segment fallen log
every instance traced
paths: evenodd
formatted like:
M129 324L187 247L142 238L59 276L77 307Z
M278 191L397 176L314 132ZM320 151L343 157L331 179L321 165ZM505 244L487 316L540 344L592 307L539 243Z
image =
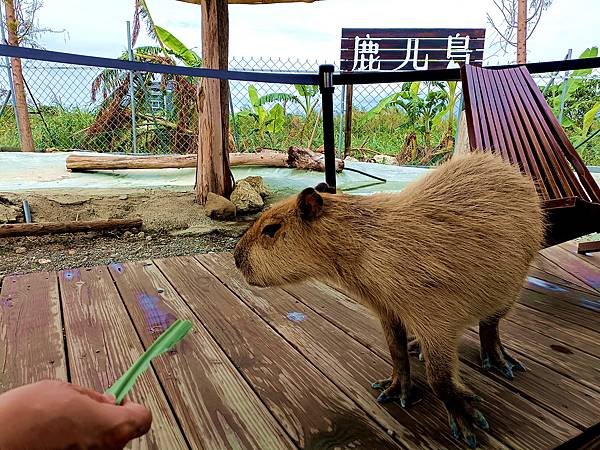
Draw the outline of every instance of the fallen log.
M308 149L296 147L291 147L288 151L288 161L287 159L288 166L300 169L325 172L325 156L321 153L314 152ZM339 159L335 159L336 168L336 172L341 172L344 167L344 161Z
M69 155L66 161L66 169L73 171L140 169L185 168L196 168L197 155L165 155L157 156L111 155ZM291 146L287 154L271 150L263 150L252 153L229 153L230 166L237 166L248 165L268 167L287 167L310 170L324 171L324 156L310 150ZM343 168L343 160L336 160L336 171L340 172Z
M111 229L141 227L143 223L142 219L111 219L107 220L80 221L64 222L28 223L5 224L0 225L0 237L25 236L82 232L106 230Z

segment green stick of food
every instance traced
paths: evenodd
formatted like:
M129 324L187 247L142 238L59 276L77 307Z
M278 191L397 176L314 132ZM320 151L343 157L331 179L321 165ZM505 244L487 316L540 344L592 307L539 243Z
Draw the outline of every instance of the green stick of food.
M170 327L162 333L142 355L105 393L115 395L115 404L121 404L124 398L131 389L140 375L145 372L149 366L152 359L170 350L185 337L185 336L192 328L192 322L179 319L172 323Z

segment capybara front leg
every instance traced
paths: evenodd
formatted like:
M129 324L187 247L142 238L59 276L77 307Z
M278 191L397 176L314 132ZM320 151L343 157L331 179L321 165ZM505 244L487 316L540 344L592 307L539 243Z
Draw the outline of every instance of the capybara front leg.
M378 402L383 403L395 400L399 400L402 407L405 407L415 400L410 374L410 364L407 345L407 336L405 327L400 320L393 318L383 318L382 316L381 321L391 355L393 368L391 377L377 381L372 384L372 388L384 390L378 397Z
M458 373L458 359L456 346L449 342L422 343L428 380L434 392L446 407L452 437L458 440L462 436L467 445L472 448L477 447L477 440L474 431L474 426L478 425L481 429L489 429L488 423L483 415L473 404L481 399L460 383Z
M518 361L505 351L501 342L499 332L499 321L502 316L496 316L480 321L479 326L479 332L481 348L481 362L483 370L495 370L511 381L514 378L513 371L525 371L524 366Z

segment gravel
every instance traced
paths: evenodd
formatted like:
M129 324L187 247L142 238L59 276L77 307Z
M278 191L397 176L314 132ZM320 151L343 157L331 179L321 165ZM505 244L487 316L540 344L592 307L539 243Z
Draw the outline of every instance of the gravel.
M19 274L37 271L54 271L73 268L105 265L115 262L132 261L188 255L200 253L232 251L237 241L237 237L217 232L198 236L173 236L169 234L150 234L146 232L133 233L127 231L123 232L84 233L44 236L4 238L0 240L0 278L10 274Z

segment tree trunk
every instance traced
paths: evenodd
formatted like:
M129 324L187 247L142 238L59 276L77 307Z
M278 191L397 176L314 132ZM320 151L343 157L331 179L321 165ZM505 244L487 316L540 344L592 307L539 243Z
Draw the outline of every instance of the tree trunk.
M33 140L29 115L27 105L22 67L20 58L11 58L11 65L13 81L13 94L15 98L20 139L21 149L26 152L33 152L35 148ZM8 35L8 44L14 46L19 46L17 31L17 23L15 10L13 0L4 0Z
M198 95L200 117L199 118L199 140L196 183L196 200L204 205L209 191L228 198L232 190L231 174L229 166L228 153L229 128L228 93L228 84L226 80L203 78L200 87ZM227 0L202 0L202 55L204 67L214 69L228 69L228 5Z
M526 52L527 28L527 0L518 0L517 44L517 64L525 64L527 59Z

